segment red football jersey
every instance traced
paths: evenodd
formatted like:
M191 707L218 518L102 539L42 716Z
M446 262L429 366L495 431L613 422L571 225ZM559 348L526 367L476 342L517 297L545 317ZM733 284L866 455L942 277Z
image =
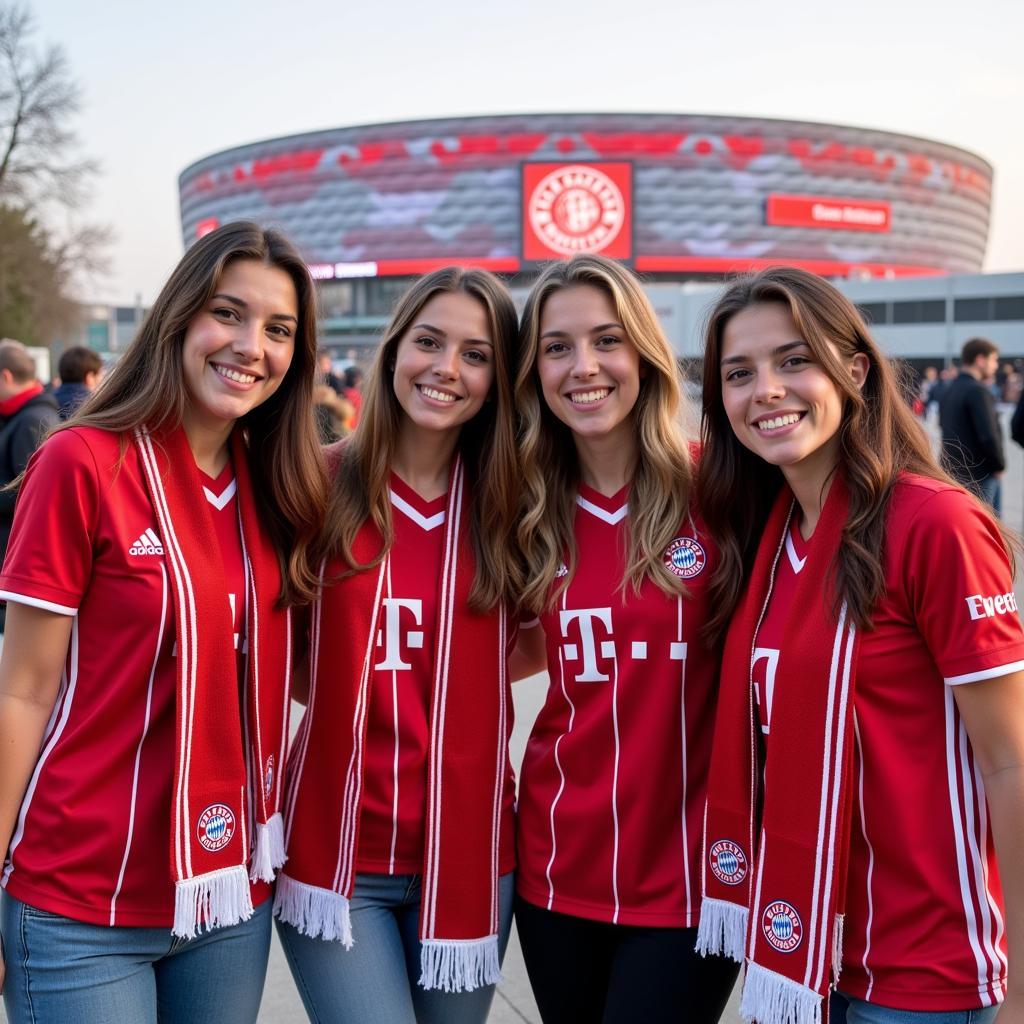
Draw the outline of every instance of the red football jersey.
M1005 993L1006 969L1003 904L982 783L951 687L1024 669L1024 636L1017 611L1010 568L995 525L964 492L935 481L908 475L897 485L890 506L883 557L886 591L873 617L874 630L862 633L855 694L854 802L840 988L851 995L891 1007L920 1011L968 1009L998 1003ZM756 640L754 677L763 726L770 724L770 677L786 670L786 650L778 650L797 568L824 575L828 567L806 564L800 531L793 529L776 569L776 588ZM768 756L772 756L770 732L766 737Z
M40 909L94 924L169 927L173 920L174 892L170 853L171 794L175 748L175 634L172 594L160 536L134 445L129 444L122 462L118 435L81 426L56 433L33 457L20 493L10 543L0 579L0 597L73 616L71 640L59 692L10 845L2 883L14 897ZM212 505L217 532L211 556L223 559L240 656L244 646L245 579L233 474L229 465L216 481L206 478L200 499ZM269 885L253 885L255 904L269 897Z
M667 566L686 583L688 597L668 597L648 579L638 595L621 588L627 537L626 489L609 498L581 484L574 526L579 558L574 577L555 608L540 617L546 639L550 687L526 749L520 783L517 886L524 900L557 912L620 924L672 927L696 926L699 916L701 835L717 688L718 655L707 649L700 634L707 616L706 586L716 554L699 519L687 519L664 555Z
M446 496L427 502L395 474L391 476L391 498L394 539L382 602L367 722L364 782L359 828L357 870L377 874L417 874L422 871L425 836L430 709L437 614L438 581L442 574ZM502 874L515 867L514 832L514 782L509 764L504 791L504 812L499 864Z

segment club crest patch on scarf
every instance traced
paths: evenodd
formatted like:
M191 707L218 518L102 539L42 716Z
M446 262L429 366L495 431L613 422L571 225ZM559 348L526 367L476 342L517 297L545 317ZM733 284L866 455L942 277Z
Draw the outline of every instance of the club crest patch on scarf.
M798 948L803 938L803 927L800 917L792 905L784 901L774 901L767 906L762 917L762 930L769 944L779 952L790 953Z
M674 539L665 551L665 565L667 569L679 578L686 580L694 578L702 572L706 565L706 554L702 546L695 538L683 536Z
M747 861L744 853L740 846L728 840L715 841L711 846L709 852L709 860L712 873L721 882L728 885L739 885L747 876Z
M266 764L263 781L265 797L269 798L273 789L275 774L275 760L272 753L268 758Z
M225 805L220 803L210 804L200 815L197 824L197 839L204 849L210 852L216 852L228 845L235 832L235 816L233 811Z

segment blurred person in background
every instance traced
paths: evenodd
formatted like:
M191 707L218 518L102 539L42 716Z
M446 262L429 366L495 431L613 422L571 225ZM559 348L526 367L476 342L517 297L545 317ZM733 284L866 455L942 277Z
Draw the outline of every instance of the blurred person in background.
M358 425L362 404L363 371L356 365L347 367L344 373L344 384L341 393L353 407L354 413L351 425L353 430Z
M995 343L983 338L971 338L963 345L959 373L942 395L940 406L940 422L943 446L943 465L954 479L983 498L999 516L1001 508L1001 480L1005 467L1001 425L996 411L995 398L990 387L998 367L999 351Z
M4 489L24 472L32 455L48 433L61 419L56 399L36 378L35 362L23 344L5 338L0 344L0 563L6 552L13 522L17 491ZM6 606L0 603L0 634L5 630Z
M65 421L86 399L98 385L103 375L103 365L101 357L93 349L83 346L75 346L65 350L61 355L58 365L58 373L61 383L53 392L60 409L60 418Z
M331 354L327 349L321 348L318 352L317 361L319 382L329 386L336 394L343 395L344 381L334 374Z

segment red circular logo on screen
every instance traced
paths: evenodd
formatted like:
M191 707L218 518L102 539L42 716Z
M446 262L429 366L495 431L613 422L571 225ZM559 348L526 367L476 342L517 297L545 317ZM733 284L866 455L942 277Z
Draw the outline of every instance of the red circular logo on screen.
M535 187L528 201L528 213L530 224L537 236L552 250L567 256L585 252L599 252L610 244L620 233L625 219L625 202L621 191L614 181L598 169L585 165L567 165L547 174Z

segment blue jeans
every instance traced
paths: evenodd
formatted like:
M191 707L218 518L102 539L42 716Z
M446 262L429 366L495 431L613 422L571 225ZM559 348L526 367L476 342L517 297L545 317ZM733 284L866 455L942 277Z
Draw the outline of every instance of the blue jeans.
M991 506L997 516L1001 516L1001 478L994 476L987 476L978 481L978 489L983 500Z
M947 1011L912 1011L886 1007L837 992L832 993L829 1007L831 1024L989 1024L994 1020L999 1007L993 1006L971 1010Z
M256 1020L262 996L271 936L271 904L269 900L257 907L252 918L236 926L216 929L189 940L172 937L170 928L107 926L84 923L33 908L4 893L2 911L2 931L6 968L3 998L10 1024L189 1024L251 1024Z
M351 905L353 945L348 951L340 942L307 937L292 926L277 919L278 934L309 1019L316 1024L484 1024L494 995L494 985L459 993L425 990L417 984L420 974L419 912L421 900L420 875L357 874ZM499 951L503 958L511 926L515 875L510 872L499 879Z

